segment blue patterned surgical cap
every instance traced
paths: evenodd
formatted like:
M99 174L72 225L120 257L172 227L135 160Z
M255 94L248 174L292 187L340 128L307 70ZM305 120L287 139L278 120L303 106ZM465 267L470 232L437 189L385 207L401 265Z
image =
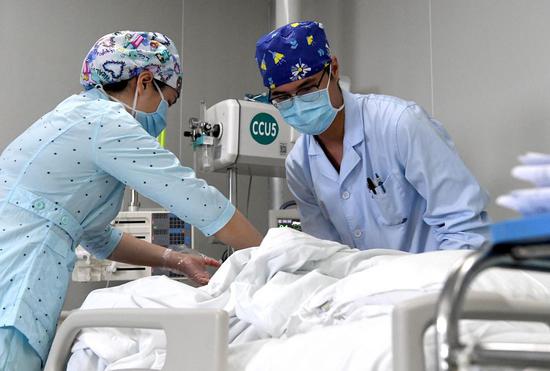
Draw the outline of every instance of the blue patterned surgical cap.
M256 60L265 86L272 89L285 84L308 77L320 71L330 63L331 59L330 50L322 24L314 21L305 21L287 24L261 37L256 44Z

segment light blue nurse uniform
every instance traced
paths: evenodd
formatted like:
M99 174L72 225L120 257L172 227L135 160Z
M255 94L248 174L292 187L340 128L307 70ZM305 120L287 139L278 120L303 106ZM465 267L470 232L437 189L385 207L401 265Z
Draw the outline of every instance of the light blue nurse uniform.
M79 244L100 259L109 257L122 237L121 232L111 227L110 223L119 212L126 184L201 230L206 235L213 235L228 222L235 212L234 206L217 190L196 177L192 169L182 166L172 153L162 148L120 104L109 100L99 90L93 89L68 98L34 124L8 146L0 156L0 329L20 333L13 335L25 343L45 362L63 303L75 259L74 249Z
M488 196L462 161L448 135L441 125L430 117L419 105L390 96L353 94L344 91L345 115L345 132L343 144L343 158L339 173L330 162L314 136L302 135L287 158L286 165L288 186L298 204L303 230L316 237L337 241L359 249L386 248L417 253L441 249L479 248L487 239L489 221L485 211L488 201ZM369 187L369 177L376 188Z
M0 371L18 371L23 370L28 371L41 370L41 360L37 353L29 344L26 337L16 329L12 327L2 327L0 330Z

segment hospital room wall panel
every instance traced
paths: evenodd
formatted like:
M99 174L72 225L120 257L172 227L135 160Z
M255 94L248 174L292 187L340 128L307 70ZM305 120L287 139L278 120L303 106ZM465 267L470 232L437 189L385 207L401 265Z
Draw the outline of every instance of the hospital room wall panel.
M340 73L351 77L351 88L354 93L376 93L394 95L421 103L429 112L431 108L429 40L429 17L427 0L358 0L324 1L304 0L302 4L303 19L319 19L325 23L333 54L337 56L341 65Z
M169 35L177 44L181 46L182 24L181 20L182 8L182 0L163 0L159 2L152 2L148 0L97 0L93 1L75 0L49 0L33 1L1 0L0 5L0 42L4 47L0 64L0 69L3 73L3 86L0 92L0 111L4 115L0 121L0 151L37 119L50 110L67 97L80 91L79 76L83 58L97 39L107 33L122 29L151 30L159 30ZM170 110L169 131L179 129L179 110ZM169 139L168 143L170 150L178 147Z
M300 20L309 20L321 22L323 25L329 41L332 54L340 57L341 53L340 52L344 46L343 37L343 28L347 28L346 24L342 22L343 18L343 13L346 7L343 7L341 1L327 0L301 0L301 4L300 9L301 13ZM339 63L345 63L348 61L339 61Z
M528 151L550 152L550 52L547 39L550 29L547 17L550 11L550 2L543 0L522 1L518 0L466 0L460 1L440 0L432 2L433 65L435 114L445 125L454 139L463 158L484 186L490 191L493 201L489 210L492 217L496 220L512 217L516 214L494 205L494 198L513 189L531 187L526 183L514 181L510 175L510 168L517 164L517 156Z

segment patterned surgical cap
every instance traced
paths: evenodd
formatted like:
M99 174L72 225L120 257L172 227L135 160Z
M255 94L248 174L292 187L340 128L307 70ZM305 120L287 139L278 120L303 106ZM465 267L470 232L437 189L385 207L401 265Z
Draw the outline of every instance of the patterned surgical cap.
M80 82L87 91L99 84L104 85L130 79L138 75L145 70L152 72L155 79L165 83L175 89L180 93L182 77L181 64L177 49L172 40L162 33L150 32L119 31L103 36L97 41L84 59L80 78Z
M320 71L330 63L331 59L330 50L322 24L314 21L305 21L292 23L279 28L261 37L256 44L256 60L265 86L271 89L284 84L305 78Z

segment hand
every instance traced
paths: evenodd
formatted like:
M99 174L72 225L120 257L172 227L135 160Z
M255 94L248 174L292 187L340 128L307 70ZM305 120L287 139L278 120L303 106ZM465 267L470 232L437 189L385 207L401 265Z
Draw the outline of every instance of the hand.
M178 273L182 273L195 282L202 285L209 283L210 276L206 269L207 266L218 267L221 265L219 261L201 254L199 255L189 254L177 252L171 249L166 249L163 255L164 267L172 270Z

